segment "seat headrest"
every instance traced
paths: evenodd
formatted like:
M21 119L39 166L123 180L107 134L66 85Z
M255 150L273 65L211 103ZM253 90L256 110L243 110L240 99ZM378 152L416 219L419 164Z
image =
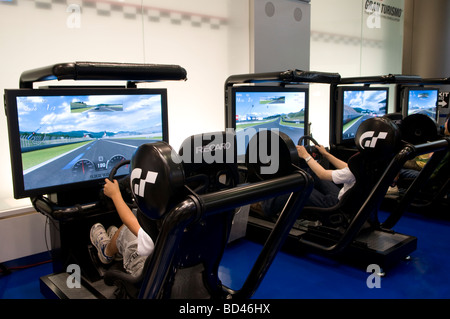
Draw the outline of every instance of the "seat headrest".
M165 142L156 142L141 145L134 154L131 160L131 167L130 184L133 196L140 210L150 219L159 219L163 217L175 200L180 194L180 190L184 186L185 180L180 158L170 145Z
M391 156L398 151L400 145L401 139L399 128L393 121L388 118L381 118L377 117L368 119L361 123L355 136L355 144L362 155L372 157L378 159Z
M245 157L246 165L248 170L249 178L255 178L255 180L264 180L270 178L278 177L286 175L292 172L299 163L299 156L294 142L283 132L276 130L260 130L251 138L248 144Z
M199 184L202 184L204 190L217 190L229 186L235 186L238 182L237 154L235 133L230 131L220 131L218 132L204 133L191 136L185 139L180 148L179 152L188 186L195 176L204 178L203 182L197 184L194 188L199 189ZM197 177L196 182L202 181Z
M417 113L406 116L403 120L401 125L401 129L402 139L409 143L414 145L426 143L430 141L438 140L438 126L436 122L428 116L424 114Z
M232 132L224 132L220 132L204 133L191 136L185 139L180 147L179 154L183 162L183 166L186 172L190 171L194 171L199 168L209 164L222 164L226 163L231 164L235 164L237 159L236 150L235 134Z
M384 114L383 118L387 118L394 122L400 129L401 131L401 123L402 125L403 115L400 113L389 113L385 115Z

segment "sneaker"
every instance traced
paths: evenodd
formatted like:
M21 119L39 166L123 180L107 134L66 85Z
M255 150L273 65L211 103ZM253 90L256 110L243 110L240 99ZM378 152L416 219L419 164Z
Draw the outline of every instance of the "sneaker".
M107 233L103 225L99 223L97 223L91 227L90 236L91 243L96 247L100 261L104 264L108 264L112 262L113 261L113 257L107 256L104 251L106 247L110 241L110 238Z
M385 194L390 195L399 195L399 190L397 186L392 187L391 185L388 189L387 193Z
M108 227L107 232L108 237L109 237L111 240L118 229L116 226L112 225L113 226Z
M118 230L119 229L115 226L113 225L107 228L107 234L110 239L112 239L114 235ZM114 257L115 262L116 261L120 261L124 259L120 253L116 253Z

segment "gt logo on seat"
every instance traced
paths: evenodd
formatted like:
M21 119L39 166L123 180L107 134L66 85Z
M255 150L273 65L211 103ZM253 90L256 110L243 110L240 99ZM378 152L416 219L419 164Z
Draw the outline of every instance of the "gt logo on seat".
M141 179L142 169L138 168L136 168L132 171L130 179L131 188L133 189L135 195L142 197L144 197L145 189L146 184L148 183L155 184L156 179L158 175L158 173L157 172L147 171L147 175L146 175L145 179ZM140 181L134 185L134 190L133 187L133 182L135 179L139 179Z
M385 132L379 132L377 137L374 137L375 131L369 131L364 133L360 136L359 143L359 144L363 150L367 147L371 148L375 148L378 139L385 139L389 133ZM364 146L363 143L363 141L364 142Z

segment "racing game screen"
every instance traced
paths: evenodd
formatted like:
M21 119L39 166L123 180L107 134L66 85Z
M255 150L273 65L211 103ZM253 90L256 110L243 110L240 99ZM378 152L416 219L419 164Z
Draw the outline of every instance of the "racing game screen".
M166 90L147 90L146 94L142 92L100 95L96 94L78 95L46 95L16 96L18 126L24 191L100 179L108 177L111 170L117 163L130 158L140 144L163 140L163 131L166 102ZM127 165L120 168L116 175L127 175L130 169Z
M245 154L247 146L253 135L262 129L276 129L288 135L292 140L296 144L300 137L304 136L305 121L307 121L305 113L307 109L307 89L289 89L278 88L276 91L265 88L260 88L252 90L236 90L235 95L236 129L237 153L238 157L241 161Z
M343 89L343 119L342 140L353 140L360 125L364 121L372 117L379 117L387 114L388 89L383 89L359 89L358 90L352 89Z
M407 102L408 100L407 110L408 110L406 115L409 115L418 113L426 115L435 120L437 119L437 106L439 93L439 89L409 89Z

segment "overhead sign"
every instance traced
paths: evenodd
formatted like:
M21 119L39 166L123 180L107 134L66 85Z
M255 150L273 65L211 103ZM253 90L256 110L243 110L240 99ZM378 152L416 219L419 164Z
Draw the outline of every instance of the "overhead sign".
M383 0L380 1L366 0L364 7L364 13L369 15L366 22L368 28L381 28L381 18L382 18L398 22L400 22L402 17L403 11L403 6L397 6L395 1L391 1L391 4L386 3L390 1L383 2Z

